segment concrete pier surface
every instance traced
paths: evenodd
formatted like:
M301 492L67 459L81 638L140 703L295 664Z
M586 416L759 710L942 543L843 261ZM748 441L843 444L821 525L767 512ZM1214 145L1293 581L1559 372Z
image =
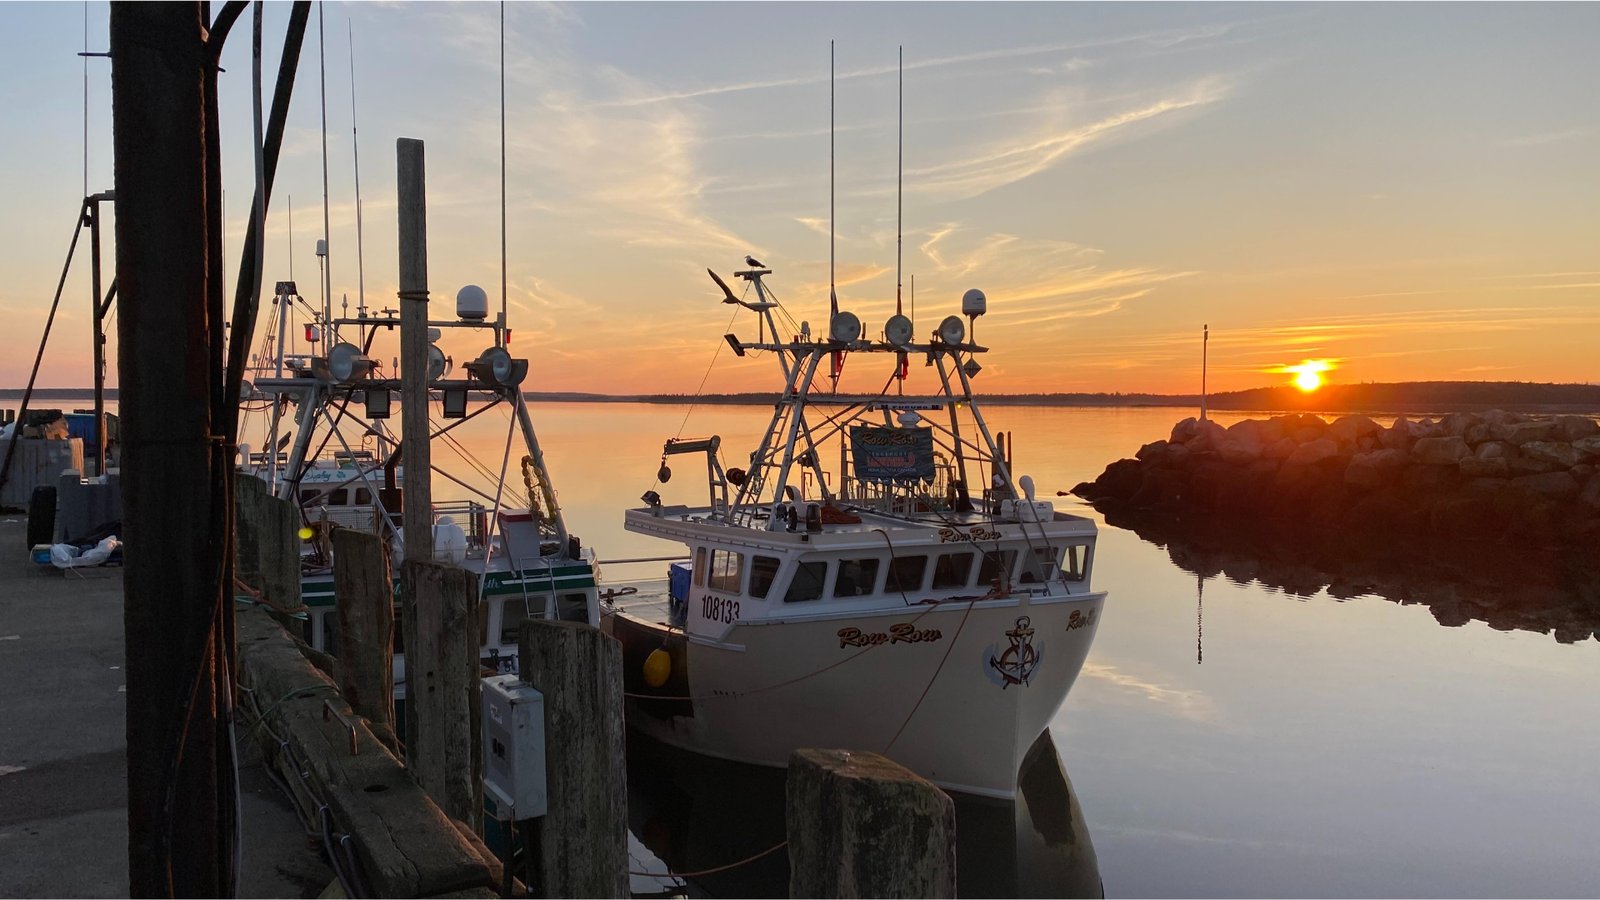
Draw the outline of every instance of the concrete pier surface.
M60 571L30 563L25 546L25 516L0 514L0 773L0 897L120 897L128 894L123 619L123 582L120 568L110 567ZM307 838L289 803L267 779L253 742L239 739L243 830L243 861L239 897L315 897L334 879L313 839Z

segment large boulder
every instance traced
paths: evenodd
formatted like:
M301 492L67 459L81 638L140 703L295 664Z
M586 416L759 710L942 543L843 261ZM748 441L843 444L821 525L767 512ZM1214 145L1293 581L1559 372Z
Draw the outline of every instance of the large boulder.
M1458 412L1446 416L1442 423L1446 431L1450 435L1466 438L1470 429L1482 423L1482 418L1478 414L1469 412Z
M1513 486L1547 498L1560 499L1576 496L1580 492L1578 483L1568 472L1550 472L1548 473L1522 476L1512 479Z
M1279 460L1284 460L1291 456L1298 448L1299 444L1291 437L1286 436L1275 443L1266 447L1263 452L1264 458Z
M1519 449L1523 456L1552 463L1561 468L1570 468L1582 462L1588 454L1564 442L1544 441L1533 441L1521 445Z
M1135 459L1145 462L1158 462L1165 456L1165 452L1170 445L1167 441L1159 440L1142 445L1135 455Z
M1379 432L1383 429L1368 417L1360 415L1346 415L1337 419L1327 427L1325 436L1344 446L1353 446L1363 437Z
M1578 438L1570 442L1573 447L1588 455L1595 456L1600 456L1600 435Z
M1508 464L1514 476L1551 473L1557 470L1559 466L1548 461L1519 455L1508 460Z
M1227 433L1216 421L1207 420L1197 423L1195 435L1184 444L1193 452L1215 451Z
M1502 441L1486 441L1475 447L1474 454L1478 459L1509 459L1520 455L1516 447Z
M1590 475L1580 492L1578 498L1579 502L1595 510L1600 510L1600 474Z
M1301 444L1283 461L1285 466L1300 466L1314 464L1339 455L1339 445L1332 440L1324 438L1317 438Z
M1420 463L1431 465L1457 465L1459 460L1471 453L1464 439L1459 436L1444 436L1442 437L1425 437L1417 440L1411 450L1412 456Z
M1194 417L1189 417L1180 421L1173 427L1170 437L1170 442L1176 444L1186 443L1198 434L1198 427L1199 421Z
M1140 462L1130 459L1123 459L1110 464L1094 483L1095 491L1094 498L1107 496L1119 499L1127 499L1132 497L1143 483L1144 475Z
M1482 497L1462 496L1441 499L1430 508L1429 519L1430 529L1439 536L1456 539L1491 539L1497 536L1503 525L1494 514L1490 501Z
M1529 421L1513 423L1502 426L1498 433L1491 428L1491 437L1519 446L1532 442L1550 441L1554 436L1558 427L1554 421L1546 420L1542 421Z
M1410 433L1413 439L1418 439L1449 436L1443 424L1435 421L1430 418L1425 418L1410 425Z
M1396 418L1390 428L1382 430L1378 435L1379 443L1384 449L1390 449L1409 450L1413 439L1410 432L1410 423L1404 415Z
M1395 449L1381 449L1354 455L1344 474L1345 484L1358 489L1374 489L1392 483L1399 471L1406 466L1410 456L1404 451Z
M1560 440L1570 443L1586 437L1600 435L1600 423L1586 416L1572 415L1562 415L1556 417L1557 435Z
M1262 457L1263 447L1256 438L1254 431L1247 431L1240 434L1229 433L1217 447L1220 457L1224 462L1234 465L1247 465Z
M1507 459L1498 457L1486 458L1481 458L1474 456L1468 456L1459 460L1459 469L1464 478L1506 478L1512 473Z

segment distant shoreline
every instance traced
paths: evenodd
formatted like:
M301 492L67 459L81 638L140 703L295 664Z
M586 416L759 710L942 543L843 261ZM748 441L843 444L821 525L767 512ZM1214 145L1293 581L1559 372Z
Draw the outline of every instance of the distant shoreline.
M1498 408L1517 411L1591 413L1600 412L1600 385L1511 382L1447 382L1330 385L1308 395L1286 386L1217 393L1207 398L1208 409L1232 412L1295 411L1328 413L1431 414ZM1174 408L1198 410L1202 399L1196 394L1058 392L981 395L984 403L991 406L1033 406L1079 408ZM771 406L779 397L775 392L694 395L680 394L608 394L577 392L527 392L531 402L627 403ZM41 388L34 391L30 407L47 408L60 401L88 401L92 388ZM22 389L0 389L0 401L20 401ZM104 397L113 402L119 398L117 389L107 388Z

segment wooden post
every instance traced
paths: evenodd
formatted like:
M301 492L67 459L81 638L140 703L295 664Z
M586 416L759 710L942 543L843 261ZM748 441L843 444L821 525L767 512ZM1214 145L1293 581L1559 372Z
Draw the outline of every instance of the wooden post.
M371 721L374 733L393 748L395 742L393 708L393 592L389 561L384 542L379 536L341 527L333 533L335 591L339 621L342 694L354 711Z
M625 739L623 725L623 685L621 644L587 624L530 619L522 624L519 645L519 671L522 679L542 692L544 698L548 811L537 831L536 852L543 884L536 886L540 897L629 897Z
M122 470L126 664L129 895L133 896L230 896L233 853L232 789L218 776L232 764L219 738L219 649L233 637L224 632L223 602L231 604L231 586L219 584L219 554L228 547L224 474L213 470L219 459L211 400L221 372L211 372L212 342L207 303L206 117L205 113L206 17L202 3L116 4L110 17L116 197L116 280L121 294L118 363L125 456Z
M475 754L475 712L478 705L478 650L480 645L476 612L477 576L461 568L445 564L405 560L401 569L415 615L425 626L414 628L415 640L406 644L407 759L415 779L447 814L474 827L481 817L477 772L481 763Z
M954 897L956 886L955 831L954 805L950 797L933 784L877 753L802 748L791 755L785 787L791 897Z
M424 144L417 139L397 139L398 204L401 325L401 363L402 449L404 459L402 526L405 562L432 560L430 453L426 360L427 296ZM406 680L408 703L415 694L409 662L415 661L420 631L435 627L420 628L414 587L407 579L408 568L402 568L401 607L402 638L408 657ZM418 741L417 716L406 715L405 739L408 765L415 765Z
M270 606L283 610L297 609L301 604L301 591L298 530L299 514L293 503L276 498L262 479L243 475L235 480L236 559L238 579L252 590L259 592L261 600Z

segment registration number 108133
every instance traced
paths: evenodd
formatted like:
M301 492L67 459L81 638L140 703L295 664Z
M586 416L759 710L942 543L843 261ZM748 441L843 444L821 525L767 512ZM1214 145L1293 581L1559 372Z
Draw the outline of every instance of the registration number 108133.
M702 601L702 615L705 619L729 624L739 618L740 601L712 596L703 596Z

